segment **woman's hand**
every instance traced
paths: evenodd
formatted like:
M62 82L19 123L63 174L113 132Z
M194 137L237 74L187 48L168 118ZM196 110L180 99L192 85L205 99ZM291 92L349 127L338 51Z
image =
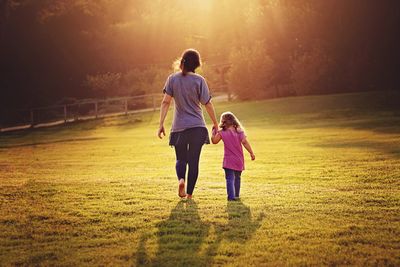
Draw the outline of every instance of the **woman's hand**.
M253 160L255 160L255 156L254 153L251 153L250 156L251 156L251 160L255 161Z
M157 134L160 139L162 139L162 135L164 135L165 137L166 133L165 135L165 130L163 125L160 125L159 130L158 128L158 133Z
M173 97L167 94L164 94L160 109L160 114L159 129L157 134L160 139L162 139L162 134L165 136L164 122L165 119L171 102Z
M212 129L216 129L214 130L218 131L219 127L217 123L215 123L214 122L213 127Z

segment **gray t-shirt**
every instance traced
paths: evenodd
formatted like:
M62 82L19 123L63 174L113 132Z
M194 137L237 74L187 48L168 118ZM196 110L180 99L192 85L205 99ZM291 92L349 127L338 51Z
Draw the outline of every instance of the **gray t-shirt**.
M189 128L198 127L206 127L202 111L201 104L205 105L209 102L211 98L207 84L204 78L200 75L190 72L184 76L180 71L169 76L164 87L163 92L173 97L175 104L173 122L171 132L179 132Z

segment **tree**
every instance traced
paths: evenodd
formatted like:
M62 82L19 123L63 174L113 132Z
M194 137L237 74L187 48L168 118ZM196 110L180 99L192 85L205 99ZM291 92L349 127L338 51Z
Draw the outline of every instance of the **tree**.
M335 69L337 66L324 47L320 45L316 45L311 51L305 53L292 63L292 79L297 95L320 94L326 92L333 92L332 87L336 86L335 78L336 80L338 78L334 76Z
M270 87L270 83L272 76L273 63L266 51L264 42L258 41L253 43L249 43L248 47L244 47L239 49L233 50L230 57L230 61L232 65L229 72L228 85L231 90L241 99L247 99L265 97L269 96L269 97L273 96L273 92Z

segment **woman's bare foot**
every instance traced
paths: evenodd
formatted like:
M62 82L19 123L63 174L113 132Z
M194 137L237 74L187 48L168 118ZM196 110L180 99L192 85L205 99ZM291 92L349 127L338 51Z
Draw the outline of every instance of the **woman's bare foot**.
M184 179L180 179L179 181L178 192L178 196L182 198L186 197L185 190L185 183Z

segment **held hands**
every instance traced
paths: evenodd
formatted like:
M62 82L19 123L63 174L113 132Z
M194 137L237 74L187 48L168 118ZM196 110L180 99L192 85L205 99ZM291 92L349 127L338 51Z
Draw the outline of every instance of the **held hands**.
M218 130L219 127L217 123L214 123L212 129L212 134L215 135L217 134Z
M162 135L165 136L166 134L165 135L165 130L163 125L160 125L159 129L158 130L157 134L160 139L162 139Z
M212 130L212 136L215 136L216 135L218 130L216 130L218 129L213 127Z
M214 125L212 128L212 135L211 140L213 144L218 144L222 139L222 138L219 132L218 131L218 126L219 125L215 124Z

